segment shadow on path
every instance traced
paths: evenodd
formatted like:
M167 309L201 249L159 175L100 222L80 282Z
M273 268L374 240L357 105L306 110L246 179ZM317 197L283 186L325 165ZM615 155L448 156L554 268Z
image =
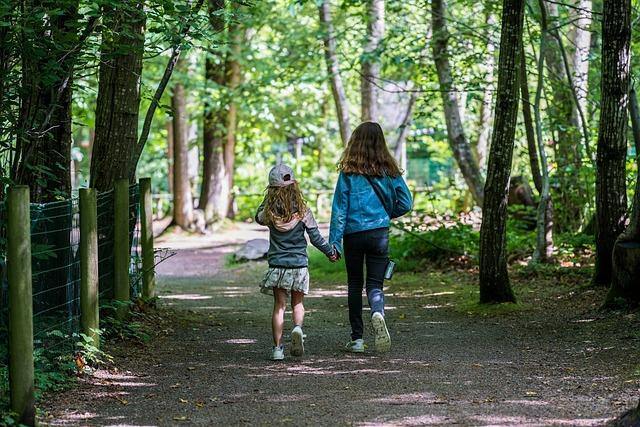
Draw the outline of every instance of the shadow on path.
M79 387L49 402L49 425L346 425L369 426L394 425L559 425L582 426L600 425L633 403L640 389L638 335L610 320L581 321L585 317L559 312L548 315L537 313L502 317L484 317L456 312L446 307L446 295L408 296L388 290L388 321L393 339L393 352L382 357L371 352L358 356L339 351L348 336L345 287L340 284L313 285L310 297L306 299L307 315L305 322L307 356L301 359L289 358L280 363L269 362L271 300L257 291L257 285L265 266L264 262L224 268L224 259L240 236L255 236L255 231L242 230L228 237L188 244L188 237L178 243L178 253L159 268L160 306L172 323L158 325L166 330L145 347L134 346L117 348L117 364L122 370L98 371L94 377L82 381ZM638 327L636 317L628 322Z

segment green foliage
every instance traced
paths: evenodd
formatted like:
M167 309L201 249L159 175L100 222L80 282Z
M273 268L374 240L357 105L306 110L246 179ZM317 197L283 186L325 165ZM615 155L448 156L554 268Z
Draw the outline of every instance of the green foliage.
M103 332L103 337L107 340L112 340L114 339L132 341L141 344L148 342L151 337L144 323L145 316L144 307L136 303L133 305L127 302L113 301L108 304L101 306L101 313L105 313L100 317L101 329ZM123 321L119 319L114 315L123 304L132 308L129 312L129 317Z
M404 224L403 228L409 232L394 229L394 236L391 242L391 258L397 262L399 271L418 271L427 264L443 265L452 261L469 261L478 252L479 234L471 225L458 222L452 222L448 224L441 224L432 229L424 231L422 224Z

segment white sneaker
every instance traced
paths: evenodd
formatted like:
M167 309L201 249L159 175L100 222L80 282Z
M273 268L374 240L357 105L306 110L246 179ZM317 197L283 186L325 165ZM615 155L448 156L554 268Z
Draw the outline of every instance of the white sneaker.
M371 320L374 333L374 345L377 352L386 352L390 350L391 345L391 341L384 317L381 313L375 312L372 316Z
M301 326L295 326L291 333L291 349L290 351L292 356L301 357L304 353L304 335Z
M274 346L272 349L271 360L277 361L284 360L284 347L285 346L281 345L278 347Z
M362 339L358 339L351 341L347 342L346 346L345 347L346 351L354 353L364 353L365 349L364 340Z

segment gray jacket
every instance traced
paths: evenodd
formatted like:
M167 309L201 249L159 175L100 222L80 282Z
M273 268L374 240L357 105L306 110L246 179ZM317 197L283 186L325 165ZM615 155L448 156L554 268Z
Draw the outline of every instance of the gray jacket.
M328 256L332 256L335 253L333 248L321 235L319 231L318 226L310 209L307 210L302 218L296 214L290 222L277 222L273 225L268 225L270 232L270 245L268 253L268 261L270 267L288 268L300 268L308 266L307 243L304 233L308 234L311 244ZM261 225L266 225L264 222L264 201L259 207L255 217L256 222Z

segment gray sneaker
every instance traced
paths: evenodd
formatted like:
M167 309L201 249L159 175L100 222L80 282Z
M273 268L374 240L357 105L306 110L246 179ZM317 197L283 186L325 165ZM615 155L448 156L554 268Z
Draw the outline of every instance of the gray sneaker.
M284 360L284 347L285 346L281 345L277 347L275 345L272 349L271 360L278 361Z
M304 335L301 326L295 326L291 333L291 356L301 357L304 353Z
M390 350L391 344L390 334L389 334L384 317L381 313L375 312L372 316L371 321L374 333L374 345L377 352L387 352Z
M365 349L364 339L357 339L352 341L347 342L346 346L345 347L346 351L354 353L364 353Z

